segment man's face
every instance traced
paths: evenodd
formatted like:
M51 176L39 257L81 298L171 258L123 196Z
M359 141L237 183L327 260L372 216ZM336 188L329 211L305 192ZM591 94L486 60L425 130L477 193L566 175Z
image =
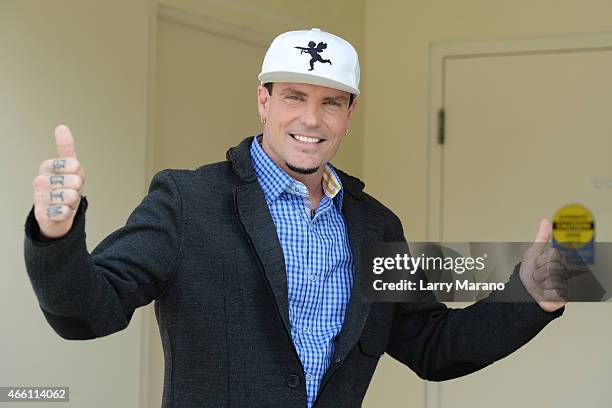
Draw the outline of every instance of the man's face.
M325 164L333 158L348 127L349 121L356 105L356 101L348 108L350 93L326 87L308 84L275 82L271 97L264 86L258 86L259 115L267 121L264 127L263 148L275 163L292 176L322 172Z

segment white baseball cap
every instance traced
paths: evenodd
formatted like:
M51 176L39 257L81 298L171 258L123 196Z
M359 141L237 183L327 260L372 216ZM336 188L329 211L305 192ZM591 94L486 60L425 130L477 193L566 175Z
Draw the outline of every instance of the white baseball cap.
M258 77L262 84L270 82L291 82L304 83L328 87L359 95L360 67L356 50L349 42L333 34L322 31L317 27L309 30L292 31L280 34L272 42L265 55L262 66L262 70Z

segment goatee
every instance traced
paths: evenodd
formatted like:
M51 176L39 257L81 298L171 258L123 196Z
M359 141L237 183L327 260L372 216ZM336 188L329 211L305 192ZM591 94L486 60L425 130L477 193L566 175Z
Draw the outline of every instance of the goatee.
M292 165L287 162L285 162L285 163L289 169L297 173L307 175L312 174L318 171L319 167L319 166L311 168L307 168L297 167Z

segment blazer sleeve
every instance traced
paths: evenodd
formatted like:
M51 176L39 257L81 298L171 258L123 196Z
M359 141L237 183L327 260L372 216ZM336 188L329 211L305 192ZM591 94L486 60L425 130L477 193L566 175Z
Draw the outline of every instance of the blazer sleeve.
M515 351L534 337L550 322L564 313L564 307L554 312L547 312L541 309L522 284L518 273L520 262L515 268L503 292L496 293L463 309L448 308L445 304L437 302L433 293L427 292L419 303L396 303L390 337L386 352L395 359L410 367L421 378L432 381L442 381L466 375L485 367ZM399 218L392 229L393 241L406 243Z
M136 308L148 304L163 293L175 276L181 244L183 216L181 199L177 184L170 170L163 170L153 177L147 195L128 218L125 225L105 238L90 254L86 248L85 215L88 204L87 198L83 196L71 230L61 238L41 241L39 226L35 218L33 206L27 217L25 227L24 254L26 269L40 307L47 321L60 336L66 339L91 339L108 335L127 327Z

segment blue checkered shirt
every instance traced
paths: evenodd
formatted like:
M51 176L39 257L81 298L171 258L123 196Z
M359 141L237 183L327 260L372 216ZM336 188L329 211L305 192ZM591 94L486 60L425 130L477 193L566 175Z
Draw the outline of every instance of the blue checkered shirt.
M315 212L311 212L309 195L305 185L292 178L269 158L255 138L250 150L256 176L261 186L271 214L283 252L286 268L289 314L292 339L303 366L306 385L308 408L313 406L323 376L330 363L334 350L333 340L341 330L354 279L354 265L345 222L341 211L343 191L339 178L330 166L326 165L322 182L324 194Z

